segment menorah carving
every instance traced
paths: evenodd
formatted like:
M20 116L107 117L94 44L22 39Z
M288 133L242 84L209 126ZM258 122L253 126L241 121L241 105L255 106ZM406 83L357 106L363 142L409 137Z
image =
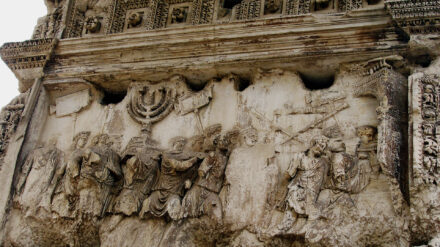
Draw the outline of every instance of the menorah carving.
M176 91L175 89L162 86L150 85L136 84L131 86L129 96L130 101L127 105L128 112L133 119L142 125L142 133L149 136L151 135L152 124L157 122L163 119L173 110L176 97Z

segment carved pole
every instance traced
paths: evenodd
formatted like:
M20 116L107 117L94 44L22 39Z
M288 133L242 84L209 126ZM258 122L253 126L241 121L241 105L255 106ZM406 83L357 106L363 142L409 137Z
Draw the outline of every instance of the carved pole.
M13 183L19 169L18 161L22 151L23 143L26 138L25 137L28 131L28 127L32 118L33 113L37 104L42 86L42 77L36 79L26 103L26 106L22 114L22 118L15 133L11 138L10 144L6 153L3 166L0 175L0 179L2 182L2 186L0 186L0 232L0 243L3 242L4 232L4 228L11 198L14 192Z

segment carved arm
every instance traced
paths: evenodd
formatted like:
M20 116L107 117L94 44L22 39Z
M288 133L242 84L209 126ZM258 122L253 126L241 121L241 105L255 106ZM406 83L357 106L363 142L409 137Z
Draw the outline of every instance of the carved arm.
M185 161L172 160L171 163L171 164L176 171L184 171L188 169L194 165L197 161L197 157L194 157L190 159Z

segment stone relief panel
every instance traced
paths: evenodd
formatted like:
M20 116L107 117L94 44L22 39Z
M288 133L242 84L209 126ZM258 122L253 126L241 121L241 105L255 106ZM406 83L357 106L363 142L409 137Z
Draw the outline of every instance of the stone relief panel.
M439 234L440 230L435 222L438 218L438 213L440 209L440 205L437 199L440 192L438 188L439 181L438 176L439 149L438 144L439 139L438 117L439 109L438 107L440 78L436 70L438 64L427 69L431 71L414 73L409 79L412 86L411 94L412 130L412 145L413 149L412 156L413 161L410 192L411 198L410 208L412 217L411 222L411 231L415 241L435 240Z
M438 167L437 162L438 150L437 127L438 103L439 97L438 92L439 78L434 75L427 75L415 81L418 84L416 90L418 89L421 91L413 93L419 97L419 102L414 102L420 109L421 121L416 128L421 132L420 139L416 138L420 143L420 152L415 156L417 169L414 169L414 174L417 179L423 179L423 182L427 184L438 183ZM418 181L419 184L422 181Z
M362 97L357 94L355 81L363 77L343 69L329 88L310 90L298 74L294 72L276 70L265 72L258 72L251 83L245 84L238 76L230 75L208 81L202 89L195 91L190 88L184 78L179 76L158 82L135 82L129 85L125 98L116 104L101 104L102 93L94 88L87 89L89 105L68 113L48 115L41 141L46 144L28 154L16 181L16 193L11 214L15 221L27 225L26 231L38 235L40 240L49 239L55 244L107 243L117 245L125 242L115 237L135 225L142 225L143 239L153 246L199 246L220 241L227 247L251 241L255 246L282 243L289 236L303 236L299 243L320 243L326 245L354 245L360 241L372 242L378 245L391 241L406 241L406 235L401 236L404 227L395 230L395 224L402 222L401 215L395 213L393 202L390 198L389 177L380 161L379 152L382 145L380 127L381 121L376 113L382 102L374 97ZM368 232L373 240L363 240L361 236L341 237L337 230L355 226L357 232ZM9 227L6 236L13 242L16 231ZM68 236L56 236L55 229L73 233ZM36 231L42 223L48 229Z

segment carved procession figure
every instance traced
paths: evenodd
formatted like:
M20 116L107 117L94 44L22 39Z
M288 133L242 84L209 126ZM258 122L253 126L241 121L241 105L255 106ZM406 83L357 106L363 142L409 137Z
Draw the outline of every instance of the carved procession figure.
M185 190L191 189L190 188L196 172L196 164L199 159L190 153L185 153L184 148L187 142L187 139L183 137L176 137L171 140L172 150L163 154L159 171L158 180L153 186L152 193L148 198L144 200L140 215L143 219L151 215L157 217L168 215L172 220L176 220L180 219L182 215L181 200L184 195Z
M376 156L377 148L377 142L375 138L376 130L373 126L362 126L357 129L357 135L360 139L356 149L356 155L354 156L347 154L345 144L342 142L332 148L330 188L350 193L360 193L369 183L370 177L373 173L378 175L379 167Z
M85 151L84 149L89 139L91 133L88 131L83 131L74 136L72 146L72 151L67 161L66 173L65 184L65 192L68 199L71 204L76 200L75 195L75 191L80 170L80 165L79 165L82 161L82 156Z
M122 176L122 172L119 163L119 155L110 147L109 136L106 134L101 134L94 137L92 141L92 146L84 150L77 150L75 155L69 160L68 169L70 178L76 179L74 188L67 188L77 196L79 200L78 205L78 209L83 214L91 215L97 217L103 216L107 209L112 198L113 191L117 181ZM76 145L81 148L83 138L79 138L80 143Z
M156 182L159 169L161 150L159 150L158 145L155 141L148 137L136 137L131 139L123 155L122 169L124 176L124 184L122 190L116 199L114 207L112 211L116 213L122 213L129 216L135 213L138 213L144 200L150 193L153 186Z
M52 200L56 189L61 180L64 173L65 167L63 152L57 148L54 140L48 146L36 149L29 154L21 170L16 188L16 192L18 196L18 201L27 213L35 215L41 210L45 210L47 214L50 213Z
M287 203L297 214L306 216L310 219L317 219L320 215L320 208L317 201L321 190L324 184L329 167L328 140L325 136L320 136L312 139L310 144L310 148L304 152L295 154L291 162L287 171L287 175L292 178L288 186Z
M380 168L379 163L377 159L377 131L376 127L365 125L367 126L362 126L357 129L357 135L360 139L359 143L356 150L356 155L359 161L358 162L359 166L370 167L371 171L377 174Z
M188 192L183 200L184 217L198 217L203 215L207 215L219 222L222 218L222 207L220 199L218 195L222 187L224 179L224 174L227 162L227 157L224 152L228 150L223 149L221 144L227 142L220 134L222 128L220 124L216 124L206 128L204 138L203 150L205 158L203 160L198 170L198 176L193 187Z

